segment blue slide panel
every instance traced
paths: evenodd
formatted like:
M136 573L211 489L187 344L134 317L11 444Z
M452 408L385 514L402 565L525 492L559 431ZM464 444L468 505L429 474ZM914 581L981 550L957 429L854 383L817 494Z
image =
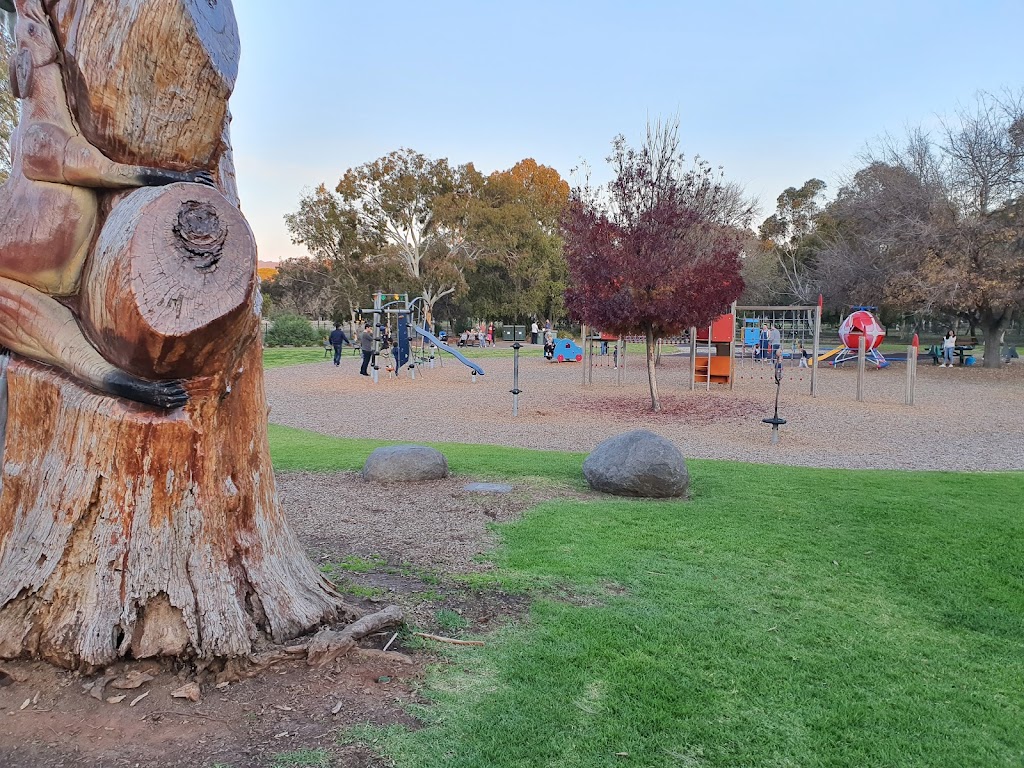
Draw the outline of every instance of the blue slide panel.
M424 328L413 326L416 332L439 349L452 355L465 365L473 370L479 375L484 375L483 369L478 365L468 359L455 349L443 343L436 337Z

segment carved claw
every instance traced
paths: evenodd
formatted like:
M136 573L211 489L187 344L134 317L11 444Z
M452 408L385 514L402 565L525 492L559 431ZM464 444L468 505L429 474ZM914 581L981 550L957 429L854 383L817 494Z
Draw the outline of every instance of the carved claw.
M179 182L195 183L207 186L216 186L212 173L206 170L198 169L185 172L154 168L145 168L136 177L141 186L161 186Z
M187 176L192 176L187 181L213 187L216 183L211 172L204 170L197 170L184 174Z
M189 399L181 380L158 381L154 382L140 379L123 372L119 371L107 376L104 382L106 391L124 398L170 410L184 406Z

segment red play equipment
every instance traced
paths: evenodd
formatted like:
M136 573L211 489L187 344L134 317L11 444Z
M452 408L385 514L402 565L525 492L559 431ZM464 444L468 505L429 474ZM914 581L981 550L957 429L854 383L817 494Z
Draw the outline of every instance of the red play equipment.
M848 360L856 359L858 353L859 337L864 337L867 358L879 368L886 368L889 364L877 349L885 337L885 329L872 312L873 307L853 307L854 311L841 323L839 330L839 337L845 347L836 357L832 365L838 365Z

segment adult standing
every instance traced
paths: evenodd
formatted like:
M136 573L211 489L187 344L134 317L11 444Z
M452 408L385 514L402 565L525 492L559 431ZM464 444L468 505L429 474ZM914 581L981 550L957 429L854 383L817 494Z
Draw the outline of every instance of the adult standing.
M768 333L770 349L770 353L773 360L776 359L781 348L781 333L779 329L773 325L770 325Z
M487 328L487 332L486 337L488 346L494 346L495 341L494 338L494 328L493 323L490 323Z
M336 322L334 325L334 329L329 336L329 342L334 351L334 365L339 367L343 345L350 344L349 339L341 328L341 324Z
M360 370L360 374L366 376L370 375L367 370L371 360L373 352L374 337L371 329L373 325L366 323L363 331L360 335L360 347L362 354L362 365Z
M956 337L953 331L949 330L943 340L942 347L943 357L943 361L940 367L953 367L953 357L956 345Z
M535 346L538 342L540 330L538 323L534 320L531 326L531 344Z

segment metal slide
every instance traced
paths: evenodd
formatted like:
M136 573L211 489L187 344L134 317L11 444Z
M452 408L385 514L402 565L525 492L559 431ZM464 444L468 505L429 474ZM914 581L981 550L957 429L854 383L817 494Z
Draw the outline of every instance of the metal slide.
M484 375L483 369L478 365L468 359L454 348L445 344L424 328L413 326L415 332L442 351L449 353L465 365L470 368L478 375Z

